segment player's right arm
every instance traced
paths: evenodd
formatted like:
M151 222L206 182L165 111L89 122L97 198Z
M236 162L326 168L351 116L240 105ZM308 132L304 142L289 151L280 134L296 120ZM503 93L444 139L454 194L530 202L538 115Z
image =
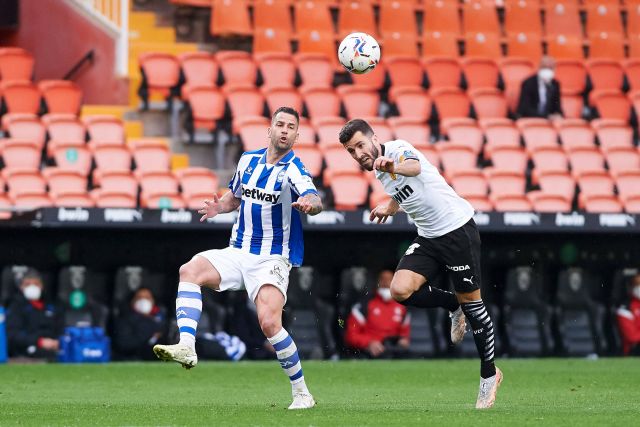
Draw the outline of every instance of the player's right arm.
M204 221L208 218L212 218L219 214L235 211L241 205L241 199L237 198L231 191L224 194L222 198L218 198L218 196L214 193L212 200L205 200L201 209L197 212L202 215L200 222Z
M370 213L370 221L374 221L377 217L377 222L378 224L386 222L389 216L393 216L400 210L400 206L395 199L391 198L387 203L381 204L375 207Z

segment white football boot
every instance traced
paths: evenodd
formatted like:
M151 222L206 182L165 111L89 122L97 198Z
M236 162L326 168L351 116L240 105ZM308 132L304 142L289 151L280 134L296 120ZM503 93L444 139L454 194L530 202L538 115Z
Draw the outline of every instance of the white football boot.
M476 404L476 409L486 409L490 408L494 405L496 397L497 391L503 379L503 375L500 369L496 368L496 375L488 378L481 378L479 391Z
M163 361L174 361L182 365L186 369L190 369L196 366L198 362L197 354L195 352L192 348L184 344L166 345L162 345L158 344L153 347L153 351L158 358Z
M293 394L293 400L292 404L288 408L289 410L306 409L312 408L316 404L313 397L310 393L306 392L298 392Z

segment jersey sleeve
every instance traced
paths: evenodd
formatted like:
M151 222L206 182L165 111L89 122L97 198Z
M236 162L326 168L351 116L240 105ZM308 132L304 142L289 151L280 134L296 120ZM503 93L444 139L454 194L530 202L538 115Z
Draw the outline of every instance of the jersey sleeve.
M419 160L418 154L418 150L409 143L407 141L399 140L395 146L392 151L392 156L396 162L400 163L406 160Z
M318 194L316 187L313 183L312 178L300 159L294 158L288 170L288 178L292 188L298 196L303 196L307 194Z

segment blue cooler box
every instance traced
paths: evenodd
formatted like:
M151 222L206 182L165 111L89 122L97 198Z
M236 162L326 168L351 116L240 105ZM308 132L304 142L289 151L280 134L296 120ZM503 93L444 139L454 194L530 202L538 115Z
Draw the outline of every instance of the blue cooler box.
M98 327L66 327L64 334L60 338L60 348L58 356L59 363L101 363L110 361L110 341L109 337L105 336L103 329Z
M6 326L5 328L6 321L5 308L0 306L0 363L6 363L8 356L7 347Z

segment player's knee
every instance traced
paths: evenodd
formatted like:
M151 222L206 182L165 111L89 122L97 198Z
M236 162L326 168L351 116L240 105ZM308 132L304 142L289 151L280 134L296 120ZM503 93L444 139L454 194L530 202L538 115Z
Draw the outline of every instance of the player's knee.
M197 284L202 285L201 281L199 277L199 269L197 264L194 259L193 259L188 262L182 265L179 270L180 282L188 282Z
M281 320L276 316L271 314L269 315L265 315L260 317L259 322L261 329L266 337L272 337L276 335L282 329Z

